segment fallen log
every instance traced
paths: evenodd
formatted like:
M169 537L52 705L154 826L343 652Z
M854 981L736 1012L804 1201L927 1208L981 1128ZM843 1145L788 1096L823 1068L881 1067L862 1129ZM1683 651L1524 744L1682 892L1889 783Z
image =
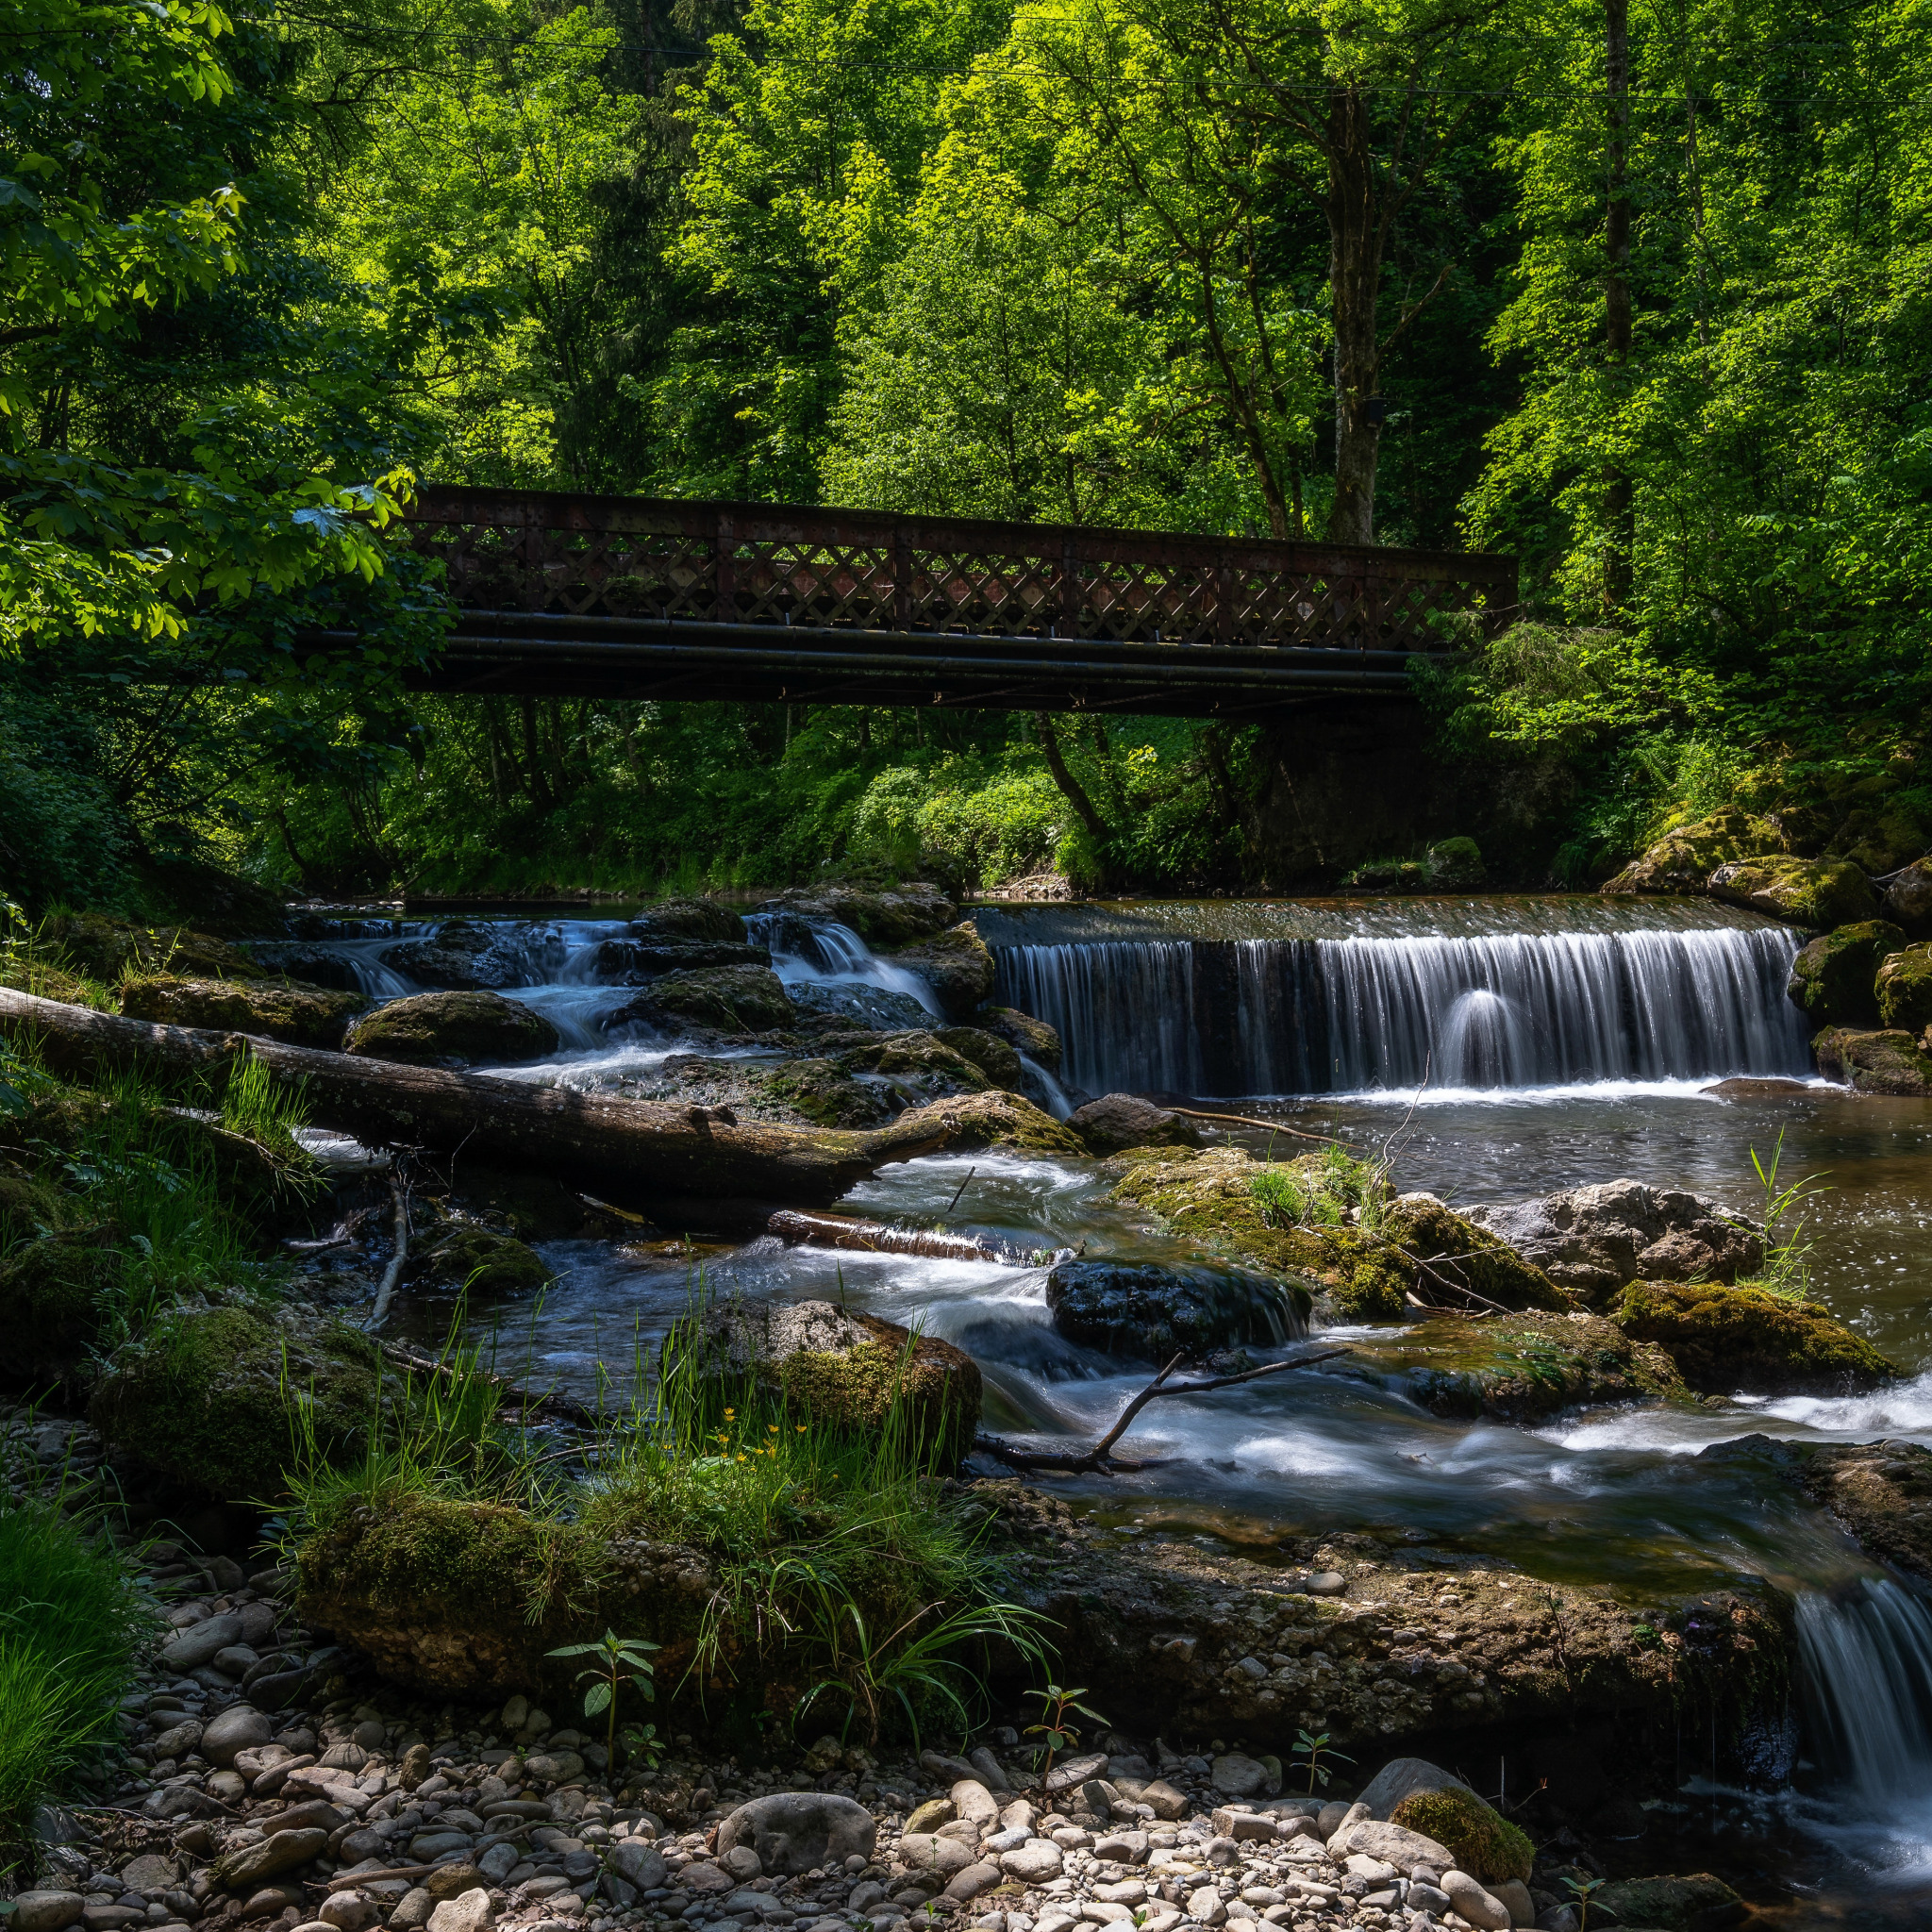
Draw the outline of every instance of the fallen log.
M864 1133L735 1122L708 1108L622 1099L483 1074L398 1064L290 1045L242 1033L164 1025L0 989L0 1037L35 1048L57 1074L88 1077L132 1069L163 1077L216 1074L250 1056L285 1090L299 1091L311 1121L373 1146L415 1147L550 1174L626 1204L647 1205L655 1196L748 1197L819 1205L829 1203L881 1166L938 1150L949 1138L943 1126L922 1121Z
M766 1230L790 1245L823 1246L845 1251L904 1254L926 1257L1011 1263L1014 1257L980 1238L941 1231L910 1229L834 1214L780 1209L768 1216Z

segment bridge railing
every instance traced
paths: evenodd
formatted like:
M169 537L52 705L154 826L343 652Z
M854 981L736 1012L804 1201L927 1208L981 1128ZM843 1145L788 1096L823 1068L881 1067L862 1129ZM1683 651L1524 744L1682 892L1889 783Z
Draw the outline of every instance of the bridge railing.
M1174 643L1344 648L1407 652L1453 647L1470 621L1491 632L1514 616L1517 566L1507 558L891 515L858 510L426 487L408 515L413 543L444 562L449 588L463 611L753 627Z

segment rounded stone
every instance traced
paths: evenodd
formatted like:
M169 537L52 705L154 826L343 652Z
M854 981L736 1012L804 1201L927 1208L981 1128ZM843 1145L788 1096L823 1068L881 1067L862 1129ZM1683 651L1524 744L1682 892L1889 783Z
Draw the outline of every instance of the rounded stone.
M1449 1898L1455 1910L1472 1924L1487 1932L1510 1932L1511 1919L1508 1907L1468 1874L1453 1869L1443 1874L1440 1888Z
M858 1856L870 1859L876 1842L876 1825L870 1811L853 1799L837 1793L805 1791L774 1793L741 1806L720 1824L716 1843L720 1855L743 1844L758 1856L764 1873L778 1876L795 1875Z
M1059 1848L1047 1840L1037 1839L1002 1854L999 1861L1002 1872L1008 1877L1024 1884L1035 1885L1048 1882L1061 1875L1063 1860Z
M957 1902L969 1901L1001 1883L1002 1874L999 1866L975 1860L951 1877L944 1890L944 1896Z
M14 1932L61 1932L80 1919L86 1902L81 1893L61 1890L38 1890L20 1893L15 1897L11 1924Z
M1267 1768L1257 1760L1241 1753L1229 1753L1216 1757L1212 1762L1211 1778L1215 1789L1232 1797L1251 1797L1260 1790L1269 1778Z

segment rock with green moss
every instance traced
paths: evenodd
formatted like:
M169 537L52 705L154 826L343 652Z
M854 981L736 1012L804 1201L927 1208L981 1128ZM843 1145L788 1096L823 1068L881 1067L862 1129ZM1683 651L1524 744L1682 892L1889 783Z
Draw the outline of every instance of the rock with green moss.
M557 1052L561 1041L554 1024L531 1008L488 991L454 991L415 995L379 1007L351 1025L343 1048L349 1055L407 1064L425 1065L513 1064L542 1058Z
M1456 837L1434 843L1420 859L1375 861L1355 869L1340 882L1341 891L1399 893L1463 891L1481 886L1487 874L1478 846L1471 838Z
M1712 874L1719 866L1755 855L1780 851L1786 842L1775 823L1730 808L1672 829L1601 888L1604 894L1660 894L1704 895Z
M874 887L856 882L834 882L796 889L759 906L758 911L770 914L791 913L808 920L829 921L848 926L875 948L902 945L950 927L958 918L958 907L936 886L926 882Z
M1591 1917L1624 1927L1644 1928L1644 1932L1709 1932L1709 1928L1739 1924L1750 1916L1749 1909L1733 1887L1709 1873L1614 1880L1591 1895Z
M975 1066L994 1087L1016 1093L1024 1091L1023 1072L1018 1052L1004 1037L976 1026L950 1026L932 1029L933 1038Z
M111 985L128 971L211 979L244 979L261 976L263 971L244 950L212 935L176 926L153 926L111 915L91 912L61 914L50 918L42 929L41 941L59 953L81 974Z
M1022 1097L999 1091L958 1095L908 1109L898 1118L896 1137L908 1145L922 1131L931 1134L932 1151L971 1151L994 1146L1016 1152L1058 1156L1085 1156L1086 1146L1061 1124Z
M1024 1054L1050 1073L1058 1074L1062 1064L1063 1044L1058 1029L1033 1016L1011 1008L983 1007L974 1016L975 1023L1002 1038L1019 1053Z
M1932 1097L1932 1032L1920 1037L1900 1029L1866 1031L1834 1027L1823 1030L1810 1042L1821 1074L1829 1080L1847 1085L1858 1092L1897 1097Z
M724 905L704 898L683 897L661 900L648 907L632 921L629 931L637 939L647 941L678 941L720 944L743 943L747 938L743 915Z
M64 1382L83 1379L91 1356L107 1336L125 1265L117 1231L108 1224L56 1230L39 1216L58 1217L63 1204L29 1177L0 1174L0 1236L10 1230L25 1243L0 1263L0 1331L8 1338L5 1353L8 1374L29 1382Z
M974 1060L931 1031L916 1030L871 1038L836 1055L834 1064L848 1076L874 1075L888 1083L905 1098L922 1101L956 1094L990 1091L996 1085ZM971 1029L947 1029L961 1033Z
M1905 943L1905 934L1889 921L1875 920L1841 926L1810 941L1795 956L1787 990L1789 997L1818 1024L1870 1026L1879 1019L1874 982L1882 961Z
M892 963L916 974L927 984L945 1014L956 1020L968 1020L991 991L995 977L995 963L970 919L888 956Z
M1719 866L1709 876L1710 896L1805 927L1825 929L1874 920L1878 910L1877 898L1865 873L1848 860L1775 856L1752 858Z
M1534 1846L1525 1834L1459 1781L1446 1781L1435 1790L1413 1791L1392 1808L1389 1822L1439 1842L1452 1853L1458 1867L1487 1885L1530 1878L1534 1860Z
M1932 941L1895 950L1883 959L1877 970L1874 988L1878 1020L1884 1028L1922 1035L1932 1024Z
M423 1254L424 1272L434 1281L484 1298L542 1290L555 1276L551 1269L536 1252L515 1238L475 1222L458 1220L448 1224L428 1244Z
M795 1024L800 1017L778 977L768 967L740 965L671 973L652 980L636 1000L610 1018L609 1024L638 1021L672 1032L692 1025L735 1034L768 1032Z
M1883 904L1885 916L1898 924L1913 939L1932 939L1932 857L1922 858L1900 869L1889 881Z
M1835 1319L1820 1305L1750 1287L1639 1282L1626 1287L1612 1321L1631 1340L1657 1344L1669 1355L1691 1391L1714 1394L1835 1394L1872 1389L1894 1377L1897 1370L1872 1344Z
M958 1462L970 1448L981 1414L981 1372L970 1357L950 1343L822 1300L788 1303L747 1301L716 1306L705 1317L700 1344L700 1372L727 1388L749 1378L800 1417L849 1433L877 1437L891 1424L904 1429L920 1456L930 1448L945 1466Z
M92 1395L88 1415L117 1454L198 1491L230 1501L272 1501L283 1491L282 1473L312 1451L326 1460L351 1457L366 1441L381 1404L393 1412L405 1393L400 1377L383 1374L380 1350L371 1338L340 1321L296 1307L231 1306L180 1307L163 1315L141 1340L116 1350Z
M160 974L125 979L119 990L122 1013L159 1024L242 1032L324 1051L340 1051L350 1024L370 1007L367 996L284 980L216 981Z
M859 1078L830 1060L817 1058L785 1062L771 1071L752 1075L762 1095L770 1104L814 1124L831 1127L859 1129L881 1125L893 1117L895 1109L878 1083Z

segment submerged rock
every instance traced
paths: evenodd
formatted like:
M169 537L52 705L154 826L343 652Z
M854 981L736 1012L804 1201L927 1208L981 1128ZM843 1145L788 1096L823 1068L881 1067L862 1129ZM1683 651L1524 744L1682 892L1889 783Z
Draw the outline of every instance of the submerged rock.
M343 1050L350 1055L415 1065L527 1062L557 1053L561 1042L556 1027L541 1014L521 1004L488 991L446 991L411 996L376 1008L351 1027Z
M1874 988L1877 1015L1884 1028L1920 1034L1932 1027L1932 941L1895 951L1884 958L1878 968Z
M1622 1179L1572 1190L1525 1203L1472 1207L1465 1218L1510 1244L1557 1284L1595 1307L1604 1307L1631 1280L1734 1281L1762 1267L1765 1250L1762 1232L1749 1220L1705 1195Z
M1902 1097L1932 1097L1932 1028L1922 1038L1902 1030L1861 1032L1844 1028L1828 1028L1814 1037L1811 1045L1820 1072L1825 1078L1850 1086L1857 1092Z
M669 974L652 981L637 999L608 1017L608 1026L641 1021L673 1033L685 1023L738 1034L765 1032L791 1025L799 1017L781 982L768 967L741 964Z
M1822 1306L1758 1289L1641 1282L1629 1285L1612 1319L1627 1337L1663 1348L1693 1391L1716 1394L1839 1393L1872 1388L1895 1376L1897 1370L1872 1344L1831 1317Z
M451 1224L429 1243L424 1254L425 1272L433 1280L483 1297L541 1290L555 1277L552 1270L536 1252L511 1235L496 1232L476 1223L460 1221Z
M1083 1105L1071 1115L1066 1124L1096 1155L1110 1155L1129 1149L1151 1146L1201 1147L1207 1139L1200 1125L1184 1116L1132 1094L1112 1093Z
M888 955L891 963L913 973L925 981L944 1012L953 1019L967 1020L991 993L995 978L995 962L971 921L965 921L913 945L903 947Z
M1049 1024L1012 1008L984 1007L974 1016L975 1022L1008 1041L1018 1052L1027 1056L1047 1071L1058 1075L1062 1063L1063 1046L1059 1032Z
M1752 858L1719 866L1710 875L1709 891L1713 897L1809 928L1831 928L1876 918L1877 899L1865 874L1850 860L1779 857Z
M1884 914L1915 939L1932 939L1932 856L1917 859L1901 870L1888 884L1883 902Z
M1306 1332L1310 1295L1305 1288L1289 1289L1270 1277L1233 1270L1187 1269L1106 1260L1062 1262L1047 1275L1046 1297L1058 1332L1078 1344L1160 1364L1179 1354L1195 1362L1223 1350L1279 1344Z
M1819 1024L1871 1025L1879 1018L1874 984L1882 960L1906 943L1901 928L1881 919L1843 926L1810 941L1795 956L1787 991L1790 998Z
M1757 854L1779 852L1786 843L1775 823L1737 810L1726 810L1676 828L1658 841L1601 888L1602 893L1613 895L1648 893L1703 895L1716 867Z
M121 1013L159 1024L236 1031L325 1051L340 1051L350 1023L371 1004L365 995L285 980L220 981L158 975L124 980L120 990Z

